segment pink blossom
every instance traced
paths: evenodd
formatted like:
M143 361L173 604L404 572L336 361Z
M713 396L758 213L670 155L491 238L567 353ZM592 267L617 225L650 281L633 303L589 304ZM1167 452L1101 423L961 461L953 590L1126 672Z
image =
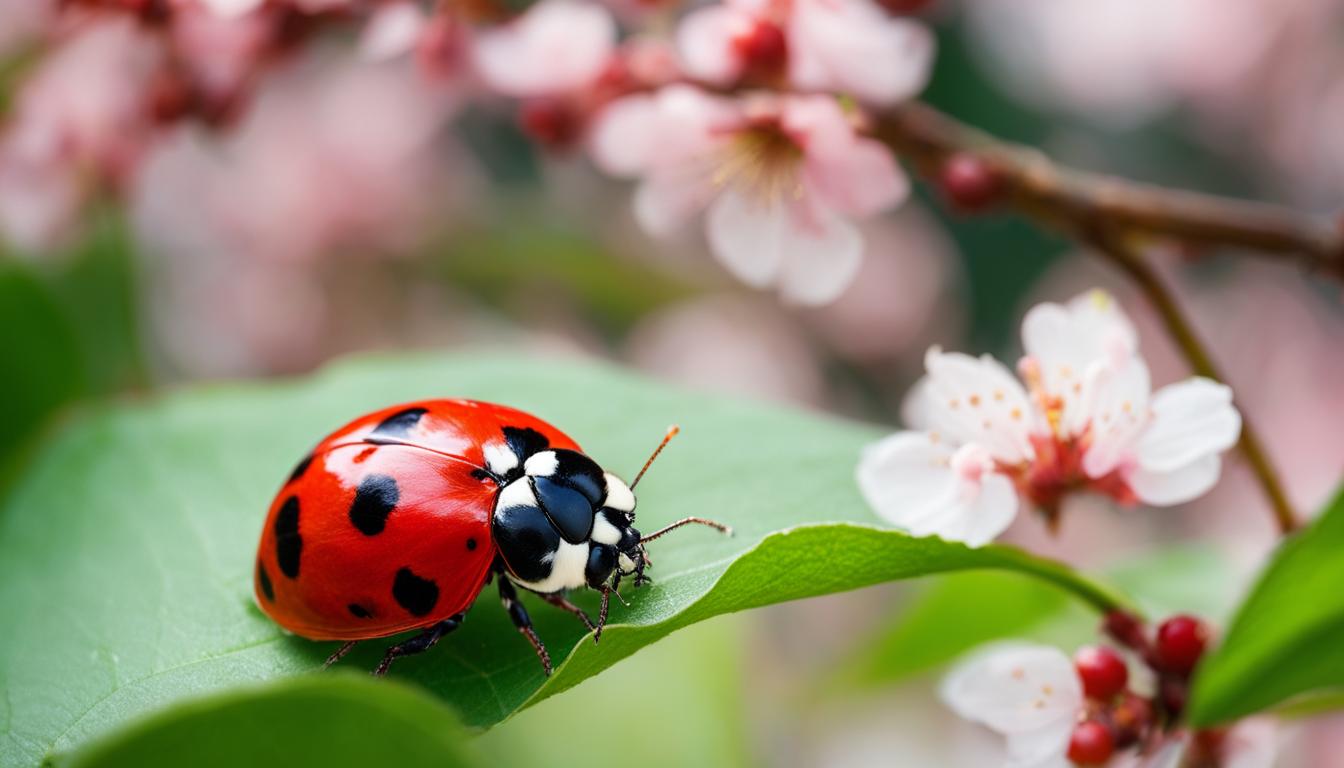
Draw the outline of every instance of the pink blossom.
M277 19L272 13L218 14L192 2L175 11L167 32L176 60L189 83L193 95L206 118L219 119L235 111L255 83L257 74L269 60L275 42Z
M28 251L53 247L68 235L86 198L101 186L117 187L132 173L150 135L150 122L145 93L162 60L163 50L130 20L113 17L85 27L50 54L19 92L9 126L0 141L0 233Z
M1033 308L1023 322L1023 342L1027 353L1019 367L1028 385L1024 388L1002 364L987 356L976 358L931 348L926 356L927 377L915 387L908 410L917 431L903 431L865 449L857 476L865 497L882 517L916 535L936 535L978 546L995 538L1015 517L1021 496L1055 520L1064 496L1082 487L1129 504L1137 500L1160 507L1182 503L1207 493L1222 471L1220 454L1236 443L1242 423L1226 386L1197 377L1152 392L1147 365L1137 354L1134 329L1110 296L1095 290L1064 306L1046 303Z
M611 174L642 178L635 196L635 214L647 232L661 237L675 232L700 210L707 208L706 231L713 252L730 272L754 288L776 287L787 301L817 305L834 299L851 281L862 256L863 240L851 219L863 218L894 207L908 195L908 182L887 150L877 142L859 134L836 101L828 96L762 96L740 101L714 97L690 86L674 85L653 93L617 99L597 119L590 148L598 165Z
M607 66L616 43L616 26L608 11L599 5L578 0L542 0L520 16L497 26L479 28L475 33L472 54L475 69L487 86L505 95L515 97L533 97L557 94L582 88L596 79Z
M241 124L220 140L212 140L189 128L182 129L153 154L136 193L142 233L152 240L175 239L177 223L168 211L186 190L209 215L204 225L193 227L192 240L223 251L241 250L257 257L305 262L339 248L395 252L413 244L435 195L429 148L448 114L449 104L441 94L427 93L405 66L334 65L329 60L319 75L317 63L279 76L268 84Z
M686 71L695 78L725 86L747 79L770 84L783 76L798 89L845 93L872 104L887 105L911 98L926 85L935 43L927 27L913 20L891 16L869 0L731 0L694 11L683 20L676 37Z

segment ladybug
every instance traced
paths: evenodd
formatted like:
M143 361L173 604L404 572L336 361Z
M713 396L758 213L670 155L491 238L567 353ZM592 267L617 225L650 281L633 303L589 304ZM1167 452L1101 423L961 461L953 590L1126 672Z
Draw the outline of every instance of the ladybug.
M569 436L532 415L502 405L456 399L423 401L392 407L361 417L328 436L296 466L271 505L259 542L254 582L255 598L262 611L284 628L307 639L346 641L326 662L335 663L360 641L421 629L419 634L389 647L373 674L382 676L396 658L426 651L461 623L468 608L492 579L514 624L533 646L547 675L553 671L550 658L516 592L519 587L578 617L598 641L607 618L609 599L624 577L632 576L636 587L648 582L646 543L684 524L701 523L730 534L727 526L697 517L687 517L646 536L633 527L636 501L632 489L677 430L673 427L630 485L598 466ZM602 594L597 622L566 598L567 592L585 586Z

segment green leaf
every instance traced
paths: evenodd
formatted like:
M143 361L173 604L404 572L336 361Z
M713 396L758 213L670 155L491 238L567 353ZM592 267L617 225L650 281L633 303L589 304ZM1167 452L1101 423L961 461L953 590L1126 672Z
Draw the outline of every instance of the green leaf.
M186 764L198 768L291 768L295 766L385 765L393 762L401 768L450 768L479 764L467 746L468 738L447 706L413 687L393 682L381 683L361 674L333 674L301 677L238 690L190 701L138 722L111 737L93 742L59 763L60 768L178 768Z
M654 548L656 585L628 593L631 608L616 605L600 646L594 646L575 617L531 601L536 628L560 664L550 680L491 595L431 653L398 662L392 674L417 681L455 706L469 726L491 726L525 706L571 687L679 627L730 611L942 571L993 567L1033 574L1101 607L1118 599L1063 567L1004 547L972 548L876 528L852 480L859 450L879 432L832 419L734 400L680 392L602 367L474 356L352 363L296 385L199 389L144 404L96 409L68 426L38 457L0 509L0 612L11 619L0 643L0 764L28 765L182 696L316 669L334 646L285 635L252 605L250 585L256 541L271 495L297 459L322 435L360 413L391 403L432 396L465 396L511 403L564 427L599 463L626 475L636 469L670 422L680 422L684 432L640 485L640 524L648 529L689 513L715 516L737 528L732 539L698 527L660 540ZM377 640L358 647L341 666L372 669L385 643Z
M1212 725L1257 712L1299 694L1344 685L1344 493L1338 494L1313 526L1284 542L1241 607L1217 649L1200 664L1191 695L1188 716L1195 725Z

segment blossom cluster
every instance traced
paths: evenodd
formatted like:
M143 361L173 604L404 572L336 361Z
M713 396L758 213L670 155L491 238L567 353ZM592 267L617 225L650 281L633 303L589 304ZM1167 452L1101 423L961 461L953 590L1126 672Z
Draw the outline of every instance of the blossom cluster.
M944 702L961 717L984 725L1006 737L1007 764L1013 768L1067 768L1071 766L1107 766L1111 768L1175 768L1179 766L1214 765L1236 768L1264 768L1274 761L1277 737L1272 723L1253 719L1225 729L1190 731L1180 725L1190 679L1208 644L1208 630L1201 620L1187 615L1172 616L1149 635L1132 615L1115 612L1108 617L1107 628L1121 648L1090 646L1079 649L1071 659L1055 647L1031 643L1006 641L978 650L965 659L944 680L941 691Z
M494 0L431 4L414 0L84 0L58 3L44 0L30 10L32 21L0 45L41 51L0 134L0 237L33 252L58 245L76 231L81 212L100 195L154 196L156 175L144 173L163 152L182 154L183 134L225 144L246 127L275 82L352 29L365 67L393 70L438 101L440 125L465 101L512 103L525 133L550 148L585 149L598 167L614 176L639 179L633 206L637 221L653 236L669 235L703 210L709 246L729 271L751 286L777 289L785 299L808 305L829 302L854 279L864 248L857 221L897 206L908 195L908 182L888 150L868 135L871 111L915 96L925 83L933 50L933 36L922 24L869 0L735 0L694 9L668 29L652 5L542 0L524 8ZM389 190L371 183L349 190L363 199L301 217L275 216L288 229L310 229L284 238L318 250L330 240L325 231L406 230L404 216L369 217L361 203L425 193L419 185ZM351 129L343 143L318 160L360 166L363 154L388 155L376 129L367 140ZM278 182L321 197L310 174ZM271 178L289 173L284 163L258 153L257 162L274 162Z
M978 546L995 538L1011 523L1023 502L1039 509L1054 526L1069 495L1093 491L1125 504L1178 505L1210 491L1221 473L1221 454L1237 442L1242 424L1229 387L1199 376L1153 391L1148 367L1139 352L1134 327L1110 294L1093 290L1064 305L1042 303L1027 313L1021 330L1025 355L1017 365L1021 381L996 359L930 349L925 357L926 376L916 386L906 404L907 419L915 429L894 434L865 450L856 475L866 499L882 517L916 535L936 535Z

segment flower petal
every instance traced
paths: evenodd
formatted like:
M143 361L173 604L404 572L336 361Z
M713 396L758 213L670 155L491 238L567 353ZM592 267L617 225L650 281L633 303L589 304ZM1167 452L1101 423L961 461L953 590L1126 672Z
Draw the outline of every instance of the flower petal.
M1057 722L1053 722L1037 729L1008 735L1007 742L1009 757L1003 768L1075 768L1074 764L1067 759L1067 748L1076 722L1062 718Z
M1151 470L1138 465L1126 475L1126 481L1135 494L1145 503L1156 506L1169 506L1183 503L1198 498L1213 487L1220 476L1221 460L1218 454L1209 454L1200 457L1185 466L1169 470Z
M1047 303L1036 305L1024 317L1021 334L1025 352L1039 363L1045 392L1063 399L1063 410L1061 422L1068 435L1078 435L1087 425L1085 415L1080 409L1084 375L1094 362L1126 357L1137 352L1137 335L1131 323L1117 302L1106 291L1094 290L1075 297L1066 305Z
M940 693L945 703L961 717L984 724L1004 734L1031 734L1019 746L1024 752L1039 753L1045 751L1040 743L1053 727L1063 738L1055 747L1062 756L1067 747L1069 728L1059 728L1061 723L1071 726L1084 705L1081 685L1071 659L1054 647L1024 643L1003 643L981 650L959 664L944 681Z
M594 163L605 173L620 177L632 177L647 169L654 148L659 112L655 97L644 94L636 94L615 100L606 106L596 117L590 133L588 148Z
M379 6L373 13L361 34L359 42L359 52L362 57L375 61L391 60L407 54L414 50L427 23L427 18L419 6L414 2L396 1Z
M725 5L713 5L695 10L684 17L677 30L676 37L677 51L685 72L693 78L707 83L724 86L731 84L741 76L744 64L742 57L734 51L734 41L738 36L750 33L755 23L752 15L741 9Z
M723 192L710 207L706 220L707 234L712 250L721 263L740 280L756 288L768 287L778 278L784 259L786 214L783 206L763 204L749 200L733 190Z
M1150 375L1145 362L1134 356L1117 364L1113 362L1095 362L1087 373L1078 411L1088 426L1090 443L1083 460L1083 468L1089 477L1098 478L1107 474L1132 455L1136 441L1148 424L1148 403L1150 392Z
M1009 464L1017 464L1034 456L1030 441L1033 410L1026 392L1021 385L1002 364L988 355L977 358L958 353L944 353L935 346L926 353L925 364L928 373L922 411L929 428L956 443L978 443L986 447L997 460Z
M790 75L795 85L805 90L840 91L850 93L861 100L881 105L888 105L911 98L926 86L936 42L925 24L907 19L893 18L866 0L797 0L789 29Z
M850 285L861 265L864 245L862 237L857 228L816 201L803 199L786 206L785 229L782 239L781 270L779 278L779 291L786 302L816 306L832 302Z
M1199 458L1217 454L1232 447L1240 436L1241 417L1232 403L1232 392L1229 387L1208 379L1197 377L1162 388L1154 395L1151 408L1153 418L1136 446L1138 462L1146 470L1167 471L1182 467Z
M805 174L808 187L829 206L843 215L865 217L893 208L908 197L910 189L909 181L888 149L877 141L860 136L833 96L803 96L786 99L781 119L784 129L805 148Z
M833 300L845 289L857 271L862 253L862 239L856 228L816 202L805 198L785 204L754 201L731 189L722 193L710 207L706 220L707 236L716 256L738 279L758 289L777 284L785 300L803 304L821 304Z
M968 484L949 467L953 451L948 445L932 440L926 433L900 432L866 448L856 472L860 489L877 514L889 522L917 536L936 535L973 546L985 545L1004 530L1016 515L1018 503L1015 490L1007 477L994 473L985 474L977 485Z
M516 19L498 27L478 31L473 48L473 59L480 76L489 86L508 96L525 97L552 95L578 89L596 79L608 62L615 45L616 26L608 11L599 5L571 0L542 0Z

